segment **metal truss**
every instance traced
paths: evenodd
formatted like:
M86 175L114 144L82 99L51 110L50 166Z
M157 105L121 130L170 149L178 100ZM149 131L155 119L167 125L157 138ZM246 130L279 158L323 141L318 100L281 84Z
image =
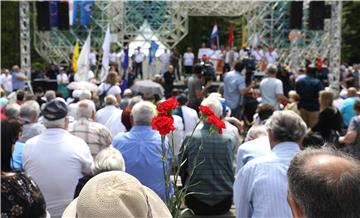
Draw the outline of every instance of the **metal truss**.
M29 18L30 11L29 2L25 1L20 1L19 3L20 33L20 48L21 58L20 63L21 61L21 67L24 73L26 74L29 79L31 75L31 55L30 51L31 49L30 45L31 41L30 34L30 16Z
M97 1L91 17L92 47L100 48L102 43L107 23L111 24L111 32L116 34L119 44L123 46L130 42L139 34L144 36L140 29L140 27L146 19L154 33L165 46L172 48L182 40L188 33L188 22L189 16L244 16L247 20L248 37L247 39L250 46L256 33L259 37L261 45L266 47L270 45L277 49L280 56L280 62L290 64L294 70L304 65L305 59L314 60L317 55L329 60L331 69L337 74L338 66L340 62L340 47L341 37L337 31L341 31L341 3L335 2L326 2L332 5L332 18L325 20L325 29L321 31L312 31L307 28L308 5L310 1L304 1L303 29L301 31L301 38L297 43L291 44L288 39L289 27L289 1L253 1L249 2L237 1L209 1L205 0L191 1L154 1L142 0L124 1ZM34 42L36 51L46 60L53 63L69 63L71 51L77 39L81 45L88 35L88 30L79 26L72 26L69 31L61 31L54 29L50 31L38 31L34 21ZM34 6L35 16L36 11Z

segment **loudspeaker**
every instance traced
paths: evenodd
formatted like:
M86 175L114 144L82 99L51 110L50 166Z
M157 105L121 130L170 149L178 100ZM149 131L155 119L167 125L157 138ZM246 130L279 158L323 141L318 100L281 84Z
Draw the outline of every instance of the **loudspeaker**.
M37 17L37 22L38 30L47 31L45 30L50 30L50 6L48 1L44 1L40 2L37 1L36 3Z
M303 9L303 1L292 1L290 7L290 29L302 29L302 25Z
M59 30L69 30L69 6L68 2L65 2L61 1L59 2L58 3L58 9L57 7L58 13L58 26Z
M325 2L323 1L312 1L310 2L309 15L309 29L312 30L323 30L324 26L324 20L326 11L325 6Z

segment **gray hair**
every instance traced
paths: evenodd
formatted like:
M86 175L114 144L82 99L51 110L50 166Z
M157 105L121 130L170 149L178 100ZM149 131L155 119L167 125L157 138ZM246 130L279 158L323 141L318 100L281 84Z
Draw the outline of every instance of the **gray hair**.
M82 91L79 97L80 100L91 99L92 97L91 91L87 90L82 90Z
M265 125L268 131L270 131L271 136L276 140L280 142L290 141L300 143L304 136L306 132L307 128L305 123L301 118L301 117L294 112L292 111L275 111L272 116L268 119Z
M267 128L266 130L265 126L261 125L254 125L248 130L246 138L248 140L252 140L258 138L262 136L266 136L268 135L267 132Z
M33 114L35 114L37 119L40 114L40 107L37 101L31 100L30 100L23 103L20 108L19 116L22 118L26 119L30 119Z
M209 97L205 99L201 102L202 107L203 106L207 106L213 111L216 116L220 118L222 116L223 112L223 108L218 98L213 97Z
M13 119L17 119L19 115L21 106L16 103L11 103L5 106L4 114L5 114L7 118Z
M85 99L86 100L82 100L78 103L77 112L77 117L80 118L91 118L93 114L94 113L96 112L96 108L94 102L93 102L89 100Z
M156 113L156 109L155 105L150 102L146 101L142 101L134 105L131 112L132 118L133 116L134 125L150 125L151 122Z
M103 172L110 171L114 170L125 171L125 163L122 154L116 149L112 147L108 147L99 152L96 156L93 163L92 168L93 174L96 175Z
M140 97L142 96L134 96L136 97L132 97L129 102L129 105L133 106L138 103L144 100Z
M45 95L44 95L47 101L48 102L49 102L54 99L56 98L56 94L55 91L51 90L47 90L49 91L46 91Z
M308 148L295 156L291 162L287 174L288 180L289 194L299 207L304 216L308 218L331 217L359 217L360 211L359 203L360 201L360 162L342 152L327 148L318 149L312 148ZM334 160L333 163L339 166L335 169L324 169L328 166L320 167L311 163L316 161L316 156L325 156L336 157L338 161ZM336 163L342 161L344 163L340 165Z
M45 118L43 118L43 125L47 128L64 128L65 126L65 121L66 117L56 120L48 120Z

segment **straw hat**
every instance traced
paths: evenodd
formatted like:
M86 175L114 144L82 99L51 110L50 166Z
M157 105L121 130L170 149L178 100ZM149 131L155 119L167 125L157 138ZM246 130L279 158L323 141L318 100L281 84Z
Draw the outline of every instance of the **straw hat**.
M134 177L122 171L112 171L99 174L88 181L80 193L79 197L73 200L68 206L64 212L62 217L76 217L80 218L97 217L142 217L146 218L159 217L172 217L166 206L156 193L144 186Z

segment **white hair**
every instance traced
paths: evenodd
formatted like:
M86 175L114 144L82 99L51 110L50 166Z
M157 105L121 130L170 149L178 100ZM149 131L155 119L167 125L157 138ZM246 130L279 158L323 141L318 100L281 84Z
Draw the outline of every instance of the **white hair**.
M30 100L25 102L21 105L19 115L21 118L30 119L33 114L37 115L36 116L37 119L40 113L40 108L39 103L33 100Z
M93 114L94 113L96 112L96 108L94 102L91 101L87 99L83 100L82 100L78 103L77 112L77 117L80 118L91 118Z
M43 125L47 128L63 128L65 127L65 123L66 117L63 118L55 120L49 120L45 118L43 118Z
M92 95L90 91L88 90L82 90L82 91L79 97L80 100L91 99Z
M132 118L133 116L134 125L150 125L151 122L153 118L156 114L156 107L153 103L146 101L142 101L134 105L131 112Z
M108 147L99 152L96 156L93 163L92 168L93 174L96 175L102 172L110 171L114 170L125 171L125 162L121 153L116 149L112 147Z
M253 125L248 131L246 137L246 141L248 141L253 140L262 136L266 136L268 135L267 130L265 127L266 126L260 125Z
M216 116L220 118L222 116L223 112L223 108L219 100L220 99L218 99L214 97L210 97L212 98L207 98L202 101L201 104L203 106L207 106L213 111Z

